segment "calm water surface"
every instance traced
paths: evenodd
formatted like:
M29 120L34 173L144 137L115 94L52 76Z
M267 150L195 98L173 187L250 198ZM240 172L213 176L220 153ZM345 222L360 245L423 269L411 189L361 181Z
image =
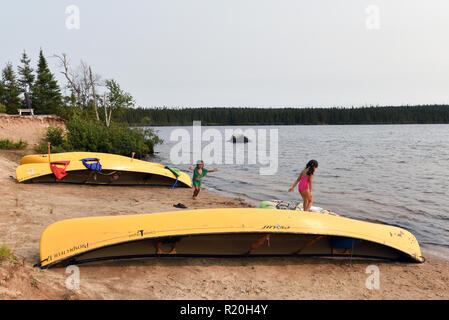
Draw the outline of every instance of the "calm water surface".
M277 129L279 135L278 156L279 166L276 175L266 176L259 175L259 165L224 165L206 164L206 168L218 167L219 171L207 176L204 183L206 187L230 195L243 197L255 204L262 200L278 199L291 200L301 198L297 191L290 193L286 192L309 159L315 159L320 163L316 174L314 188L315 205L335 211L347 217L362 219L375 219L386 223L400 226L412 232L427 250L449 258L449 125L364 125L354 126L267 126L250 128ZM155 128L166 142L157 148L157 161L170 164L170 149L178 142L171 142L169 138L172 131L177 128L183 128L191 132L192 127L159 127ZM209 128L214 128L223 132L227 128L240 128L244 130L251 127L203 127L203 131ZM188 165L174 165L187 172Z

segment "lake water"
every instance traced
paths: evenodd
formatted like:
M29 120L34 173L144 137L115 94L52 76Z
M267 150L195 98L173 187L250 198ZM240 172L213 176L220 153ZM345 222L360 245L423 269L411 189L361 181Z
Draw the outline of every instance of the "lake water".
M278 129L278 170L276 174L265 176L259 174L259 165L240 164L220 165L206 163L205 167L210 169L217 167L219 171L208 175L204 181L205 187L229 195L242 197L255 204L269 199L300 200L301 198L297 191L290 193L286 192L303 168L308 160L315 159L320 163L316 173L313 191L315 201L314 205L329 209L347 217L359 219L373 219L405 228L414 234L425 249L449 258L449 125L346 125L344 126L274 126L252 127L203 127L201 131L211 128L218 129L221 133L226 129ZM178 142L169 141L173 130L182 128L191 133L193 127L156 127L159 134L165 141L163 145L156 147L156 161L171 165L170 151ZM186 172L190 165L173 165ZM209 145L206 140L202 145ZM248 146L256 141L250 141Z

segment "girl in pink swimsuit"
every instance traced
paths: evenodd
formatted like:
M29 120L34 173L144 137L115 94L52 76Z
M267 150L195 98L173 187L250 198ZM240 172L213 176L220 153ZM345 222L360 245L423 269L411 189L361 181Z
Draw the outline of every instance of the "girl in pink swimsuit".
M312 205L313 201L312 189L315 170L318 168L318 162L315 160L310 160L307 164L305 169L301 173L296 180L292 187L287 191L292 192L298 183L298 190L301 195L303 199L303 205L304 211L309 211Z

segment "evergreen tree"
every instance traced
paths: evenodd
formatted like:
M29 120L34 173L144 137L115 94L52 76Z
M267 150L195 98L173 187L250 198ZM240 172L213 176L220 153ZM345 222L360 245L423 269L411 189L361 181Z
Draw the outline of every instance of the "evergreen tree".
M35 77L33 73L33 70L30 65L31 60L28 56L24 50L21 60L22 65L18 67L18 71L19 77L18 81L21 92L29 91L33 84Z
M54 77L49 68L46 60L41 49L40 51L38 64L36 81L34 83L31 90L32 102L33 107L37 114L52 114L56 113L58 107L62 105L62 98L61 94L60 89Z
M3 105L4 105L4 98L3 100L5 90L4 87L2 79L0 77L0 104Z
M19 85L20 92L23 94L27 93L29 94L31 90L34 80L35 77L33 73L33 69L30 66L31 59L27 56L26 52L24 51L22 55L21 61L22 65L18 67L18 71L19 77L18 81ZM23 99L23 104L25 104L25 99Z
M2 85L3 89L0 91L3 91L2 98L2 102L6 107L6 113L11 114L17 114L20 106L20 89L19 89L13 67L11 63L8 63L2 71Z

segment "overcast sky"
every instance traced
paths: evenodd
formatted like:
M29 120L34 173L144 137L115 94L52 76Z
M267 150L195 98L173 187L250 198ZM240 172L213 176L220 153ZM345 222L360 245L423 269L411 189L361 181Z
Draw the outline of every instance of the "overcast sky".
M16 67L24 49L29 53L35 66L40 46L49 60L52 71L58 73L57 61L49 56L66 52L75 66L83 58L102 78L115 78L124 89L132 94L140 106L148 107L153 106L280 107L390 105L440 103L449 103L449 0L315 0L311 1L289 0L191 0L113 1L109 0L81 1L42 0L38 1L15 0L2 3L0 7L0 67L10 60ZM80 29L67 29L65 8L70 5L77 5L80 11ZM64 80L58 75L61 86Z

